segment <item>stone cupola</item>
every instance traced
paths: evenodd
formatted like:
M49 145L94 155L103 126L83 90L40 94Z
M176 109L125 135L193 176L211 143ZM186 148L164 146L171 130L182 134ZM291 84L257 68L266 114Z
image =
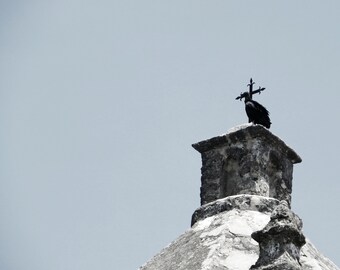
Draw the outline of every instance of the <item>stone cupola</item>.
M196 143L192 145L196 150L200 152L202 157L201 196L201 205L229 196L242 194L257 195L274 198L280 200L285 200L290 207L291 201L293 164L301 162L301 158L279 138L271 133L269 130L259 125L246 124L235 128L231 130L226 134Z
M301 162L301 158L279 138L261 125L245 124L229 130L227 134L215 137L192 145L202 155L201 182L201 206L194 211L191 221L191 227L141 267L140 270L250 270L277 270L281 269L298 270L338 270L338 267L316 250L312 244L302 233L302 221L291 209L291 200L293 164Z

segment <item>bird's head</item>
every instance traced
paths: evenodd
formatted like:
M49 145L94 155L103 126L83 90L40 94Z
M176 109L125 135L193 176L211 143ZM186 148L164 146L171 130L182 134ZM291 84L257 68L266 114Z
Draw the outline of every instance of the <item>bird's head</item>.
M242 98L244 98L246 103L247 101L251 100L250 96L248 92L244 92L239 95L241 96L239 96L235 99L239 99L241 102Z

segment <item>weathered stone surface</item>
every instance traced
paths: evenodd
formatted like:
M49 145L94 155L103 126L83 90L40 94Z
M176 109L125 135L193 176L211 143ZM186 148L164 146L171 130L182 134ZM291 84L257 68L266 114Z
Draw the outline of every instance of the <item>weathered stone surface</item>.
M255 264L259 257L259 246L257 242L252 239L251 234L266 227L271 217L270 213L251 210L243 210L236 207L231 209L198 221L188 230L139 269L142 270L249 270L250 267ZM300 261L303 270L340 270L334 264L318 252L308 240L307 244L302 247ZM279 270L291 269L293 268L275 268Z
M142 270L196 270L200 269L209 270L228 270L249 269L251 265L255 263L258 257L258 246L256 242L250 238L251 233L262 228L269 220L270 216L256 211L232 209L234 210L226 211L221 213L196 222L194 226L163 250L150 261L140 268Z
M301 231L302 227L302 220L290 210L293 164L301 162L301 158L281 140L265 128L259 125L247 125L232 129L228 134L192 145L202 154L202 168L201 205L192 216L191 228L139 269L142 270L247 270L251 269L264 270L340 270L332 262L319 253L309 241L305 245L306 240Z
M275 209L275 207L279 205L280 201L273 198L268 198L268 197L249 195L244 194L240 195L231 196L221 199L215 201L204 205L200 207L193 213L192 218L191 227L198 221L225 211L228 211L233 209L244 210L250 210L257 211L262 213L269 214Z
M194 144L193 147L202 154L201 199L201 205L229 196L240 194L245 194L258 195L275 198L279 200L285 200L290 205L291 200L293 164L301 162L301 158L279 138L271 133L269 130L260 125L246 125L234 130L226 135L215 137L211 139Z
M306 243L302 248L300 254L300 263L301 263L303 267L301 268L304 270L319 270L330 269L339 270L340 268L338 267L331 261L320 253L308 239L306 239Z
M271 215L269 223L261 230L253 233L252 238L258 242L260 247L260 255L258 260L254 266L250 269L256 269L260 270L265 269L290 269L295 270L302 269L300 262L300 248L306 243L305 238L301 231L302 227L302 220L288 208L287 202L281 201L279 205L274 210Z

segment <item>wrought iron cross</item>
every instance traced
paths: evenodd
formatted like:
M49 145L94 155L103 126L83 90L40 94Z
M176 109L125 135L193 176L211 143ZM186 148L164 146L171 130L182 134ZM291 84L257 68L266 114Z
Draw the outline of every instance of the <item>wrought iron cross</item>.
M252 78L250 78L250 82L247 86L249 87L249 93L248 91L250 99L252 99L252 95L257 93L261 94L260 93L265 90L265 88L263 88L259 87L258 89L253 91L253 84L254 86L255 82L253 82ZM235 99L240 99L240 100L245 97L246 93L246 92L242 93Z

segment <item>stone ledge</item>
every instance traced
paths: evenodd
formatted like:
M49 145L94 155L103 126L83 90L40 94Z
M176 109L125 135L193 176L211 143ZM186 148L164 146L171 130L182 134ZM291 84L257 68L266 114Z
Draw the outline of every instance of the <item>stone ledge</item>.
M280 201L276 199L272 198L255 195L249 195L245 194L243 195L236 195L223 198L204 205L195 210L192 216L191 225L192 226L198 221L207 218L225 211L229 211L233 209L244 210L248 210L257 211L263 213L271 213L275 207L279 205Z
M301 157L292 149L288 146L282 140L267 129L261 125L241 125L239 129L235 128L230 132L224 135L219 136L193 144L191 146L199 152L203 153L224 144L234 144L238 142L242 142L249 141L250 138L255 138L262 137L264 142L270 145L274 145L282 151L293 164L298 163L302 161Z

